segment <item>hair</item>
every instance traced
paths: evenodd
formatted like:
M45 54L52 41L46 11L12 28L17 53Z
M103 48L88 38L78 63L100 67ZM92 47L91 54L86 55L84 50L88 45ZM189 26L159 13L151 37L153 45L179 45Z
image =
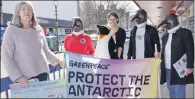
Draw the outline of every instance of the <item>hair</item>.
M23 25L21 21L21 19L19 15L21 8L23 5L28 4L32 7L32 19L30 23L33 29L40 31L43 31L41 27L38 23L37 19L35 15L33 6L31 2L29 1L20 1L20 2L16 4L15 11L12 17L11 22L8 23L8 25L13 25L18 27L21 28L23 27Z
M112 16L113 16L117 19L117 23L119 23L119 18L116 12L109 12L107 15L107 19L108 19Z

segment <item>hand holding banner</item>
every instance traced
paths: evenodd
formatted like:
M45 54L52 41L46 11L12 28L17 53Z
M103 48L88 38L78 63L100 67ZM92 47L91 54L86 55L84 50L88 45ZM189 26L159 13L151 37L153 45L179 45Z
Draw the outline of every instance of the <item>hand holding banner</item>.
M101 98L157 98L157 88L158 66L161 60L152 58L135 60L121 60L101 59L85 56L80 55L67 52L65 53L66 65L66 86L64 79L60 80L50 81L36 82L30 83L30 86L20 85L22 84L16 84L10 85L11 90L12 98Z
M65 81L63 78L63 80L47 81L37 82L29 83L29 86L25 86L27 85L17 83L10 85L11 91L11 97L14 98L65 98L66 93L65 88Z
M67 53L65 54L67 66L66 76L66 80L67 88L66 86L67 94L67 98L96 98L100 97L105 98L156 98L157 96L157 78L158 66L160 63L160 61L157 61L153 58L148 59L132 60L116 60L98 59L71 53Z

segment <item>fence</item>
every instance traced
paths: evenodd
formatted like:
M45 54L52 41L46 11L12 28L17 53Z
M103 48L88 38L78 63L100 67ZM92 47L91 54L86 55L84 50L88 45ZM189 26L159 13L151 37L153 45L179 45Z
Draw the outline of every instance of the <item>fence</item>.
M65 74L63 70L60 66L59 64L56 66L49 65L50 75L49 73L48 80L52 80L61 79L65 77ZM6 99L10 98L10 90L9 85L13 83L9 77L3 77L5 78L1 78L1 98L8 98Z

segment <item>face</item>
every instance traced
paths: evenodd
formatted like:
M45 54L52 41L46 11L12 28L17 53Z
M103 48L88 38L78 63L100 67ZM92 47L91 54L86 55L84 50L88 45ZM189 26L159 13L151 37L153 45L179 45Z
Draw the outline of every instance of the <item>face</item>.
M97 25L97 27L99 30L100 35L108 35L110 31L110 28L108 26L102 25Z
M143 23L147 21L147 15L145 11L143 10L138 10L136 14L132 19L132 21L136 20L136 23L139 24Z
M82 30L83 30L83 26L80 20L75 20L73 30L74 32L78 32Z
M117 21L119 20L115 17L111 15L107 20L108 26L111 27L117 26Z
M163 20L158 27L160 27L166 25L167 30L168 29L171 29L178 25L179 23L177 19L177 16L170 14L171 15L166 15Z
M28 4L24 4L21 8L19 12L19 15L22 21L31 21L32 19L33 14L33 10L31 6Z
M146 22L146 19L144 15L142 14L140 14L139 13L138 18L136 21L137 24L140 24Z

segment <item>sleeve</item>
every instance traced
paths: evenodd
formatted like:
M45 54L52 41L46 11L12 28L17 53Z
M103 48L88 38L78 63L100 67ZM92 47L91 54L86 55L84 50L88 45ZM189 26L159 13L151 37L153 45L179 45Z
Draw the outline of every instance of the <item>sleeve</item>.
M88 38L88 44L87 42L88 46L89 55L93 55L95 51L94 45L93 41L89 35Z
M14 35L15 31L11 30L14 28L12 27L11 26L7 28L4 34L1 48L1 61L2 65L0 66L4 66L4 67L6 70L10 78L14 83L15 81L15 80L22 76L23 76L23 75L19 68L16 64L14 60L15 46L16 48L15 44Z
M132 40L133 38L132 39L133 35L133 30L132 28L131 33L129 39L130 39L129 42L129 46L127 55L128 57L126 58L131 59L132 54L133 50Z
M124 48L125 38L126 40L126 34L125 29L124 31L122 28L121 33L119 33L118 45L117 43L118 47L117 45L118 49L119 47Z
M185 49L187 58L187 68L194 68L194 43L192 33L191 31L187 31L185 34L185 40L184 38L185 42L184 41L185 45Z
M159 53L161 49L160 45L160 41L157 29L155 27L153 30L153 37L152 35L154 44L157 44L157 49Z
M52 52L51 51L48 46L46 40L45 36L41 36L43 37L43 50L45 53L47 59L49 63L50 63L54 66L55 66L58 59L56 55Z

